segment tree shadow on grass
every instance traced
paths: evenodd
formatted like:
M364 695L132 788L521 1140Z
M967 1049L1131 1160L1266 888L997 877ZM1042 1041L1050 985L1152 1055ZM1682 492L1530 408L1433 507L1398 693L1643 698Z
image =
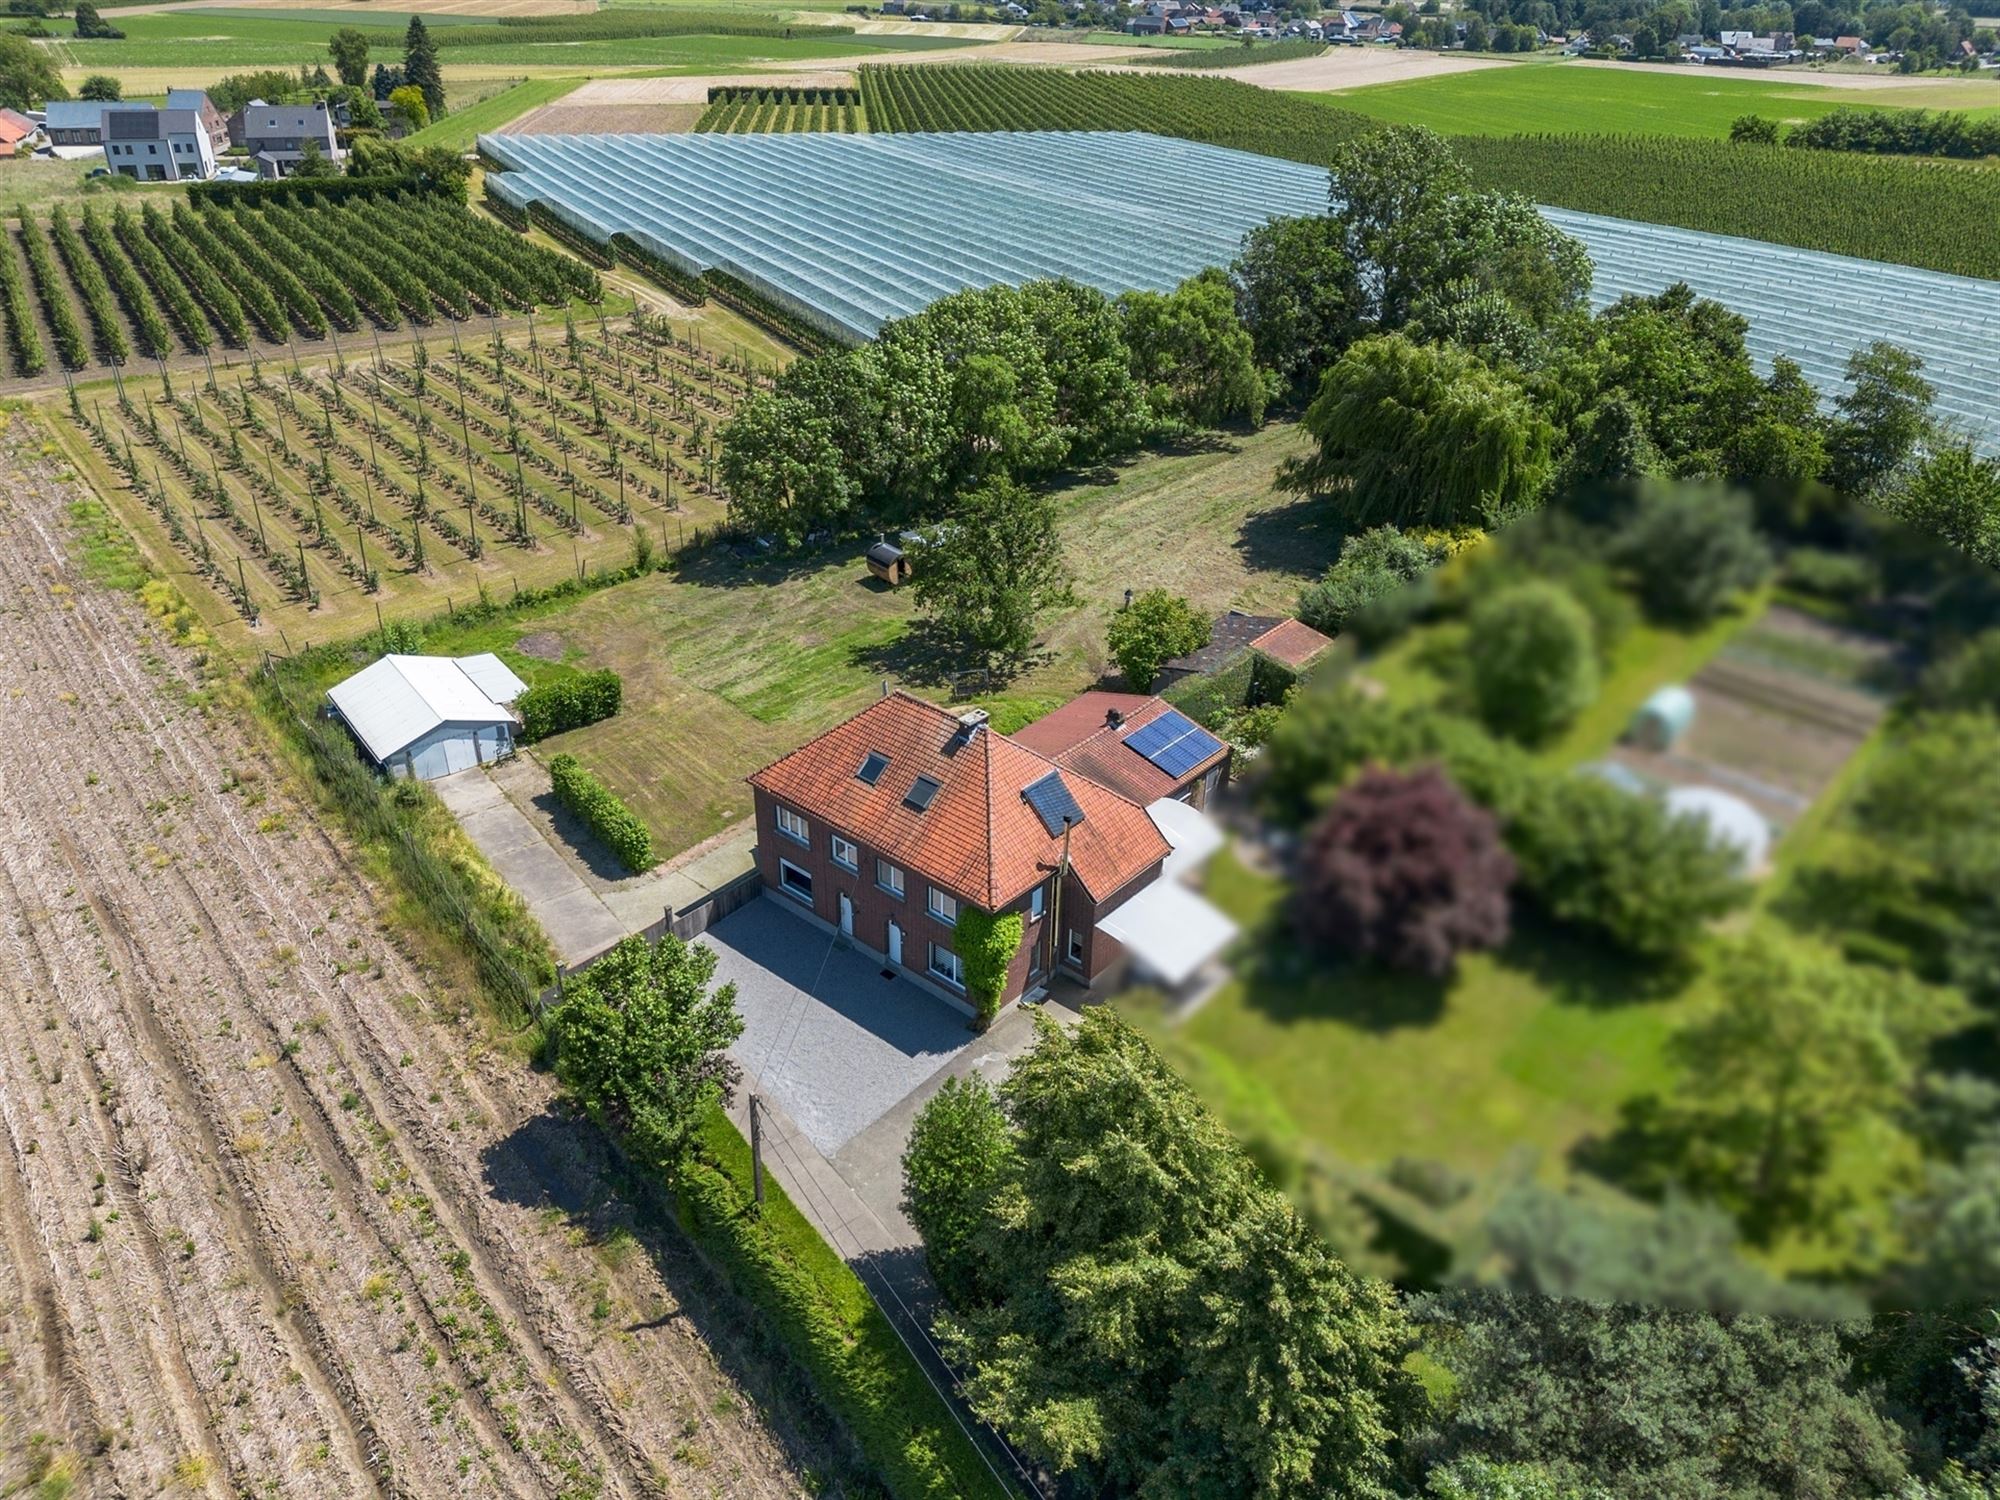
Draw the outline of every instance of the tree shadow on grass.
M1233 546L1251 572L1277 572L1298 575L1302 584L1317 578L1339 557L1347 532L1332 503L1324 497L1300 497L1254 513L1243 521Z
M1246 1004L1282 1025L1311 1020L1335 1020L1376 1033L1434 1025L1443 1015L1451 980L1399 972L1370 962L1324 954L1297 941L1278 918L1253 938L1251 947L1236 962Z
M987 660L983 653L969 648L938 621L919 616L889 640L859 645L850 652L850 664L906 684L947 692L951 697L964 698L1000 690L1024 673L1045 661L1050 653L1037 651L1017 660Z
M558 1106L530 1119L486 1147L481 1156L485 1188L496 1200L532 1209L552 1225L585 1235L613 1269L620 1254L643 1253L664 1287L664 1301L636 1308L622 1330L629 1338L680 1338L670 1327L681 1322L704 1344L725 1376L742 1388L765 1417L789 1465L797 1472L864 1481L851 1460L849 1443L813 1390L811 1379L789 1352L764 1313L735 1294L708 1265L678 1225L670 1193L636 1171L593 1122Z
M1668 1000L1685 989L1695 976L1692 960L1642 959L1516 906L1511 938L1495 957L1500 966L1527 975L1559 1004L1597 1010Z

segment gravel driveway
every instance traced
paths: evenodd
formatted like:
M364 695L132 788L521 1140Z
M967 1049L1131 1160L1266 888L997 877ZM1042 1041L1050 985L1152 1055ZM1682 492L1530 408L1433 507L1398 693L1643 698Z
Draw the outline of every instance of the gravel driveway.
M746 1031L730 1051L756 1088L770 1095L821 1153L828 1157L895 1106L975 1039L963 1016L906 978L885 979L879 963L778 907L774 897L755 900L697 939L718 951L717 981L735 982Z

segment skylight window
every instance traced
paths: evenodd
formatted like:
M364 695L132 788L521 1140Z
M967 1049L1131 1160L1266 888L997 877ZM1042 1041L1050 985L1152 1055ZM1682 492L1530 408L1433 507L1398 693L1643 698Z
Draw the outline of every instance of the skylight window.
M865 784L872 786L877 784L890 763L889 757L879 751L870 751L855 774Z
M915 780L904 801L905 805L920 813L927 810L942 785L936 780L928 776L920 775Z

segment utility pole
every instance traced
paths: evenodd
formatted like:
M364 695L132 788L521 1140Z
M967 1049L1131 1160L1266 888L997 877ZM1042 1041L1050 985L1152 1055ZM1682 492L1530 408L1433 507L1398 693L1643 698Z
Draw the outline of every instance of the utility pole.
M761 1118L759 1097L753 1093L749 1099L753 1177L754 1212L760 1218L764 1201L764 1182L761 1143Z

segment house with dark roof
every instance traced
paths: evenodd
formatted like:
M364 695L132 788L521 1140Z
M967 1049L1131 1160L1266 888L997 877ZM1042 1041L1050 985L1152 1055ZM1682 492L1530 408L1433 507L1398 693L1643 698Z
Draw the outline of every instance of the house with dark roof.
M1214 676L1238 664L1247 656L1259 657L1293 677L1304 675L1333 644L1333 639L1293 618L1253 615L1232 609L1212 623L1209 643L1193 653L1168 660L1160 666L1155 686L1164 690L1193 676Z
M203 129L209 137L212 155L219 156L225 153L229 145L227 118L214 104L205 91L200 89L170 89L167 93L165 108L169 110L192 110L198 117Z
M1024 937L1007 974L1002 1004L1045 990L1057 973L1085 987L1107 987L1131 971L1168 985L1183 983L1213 960L1236 932L1229 920L1176 880L1161 880L1176 840L1142 802L991 728L982 710L956 712L897 691L749 777L755 804L758 867L769 898L880 959L887 966L968 1010L954 932L963 910L1021 914Z
M44 129L52 148L100 147L103 142L103 116L107 106L101 101L50 100L44 109Z
M271 104L256 98L228 121L229 140L247 150L262 178L272 179L289 176L311 142L326 161L339 162L346 154L338 145L336 120L324 99L305 104Z
M1203 809L1228 775L1232 751L1158 696L1090 690L1015 732L1013 739L1066 769L1095 781L1148 808L1165 798Z
M143 181L173 181L213 177L217 163L208 132L198 112L192 109L160 110L149 105L108 107L103 114L104 155L107 165L121 175Z

